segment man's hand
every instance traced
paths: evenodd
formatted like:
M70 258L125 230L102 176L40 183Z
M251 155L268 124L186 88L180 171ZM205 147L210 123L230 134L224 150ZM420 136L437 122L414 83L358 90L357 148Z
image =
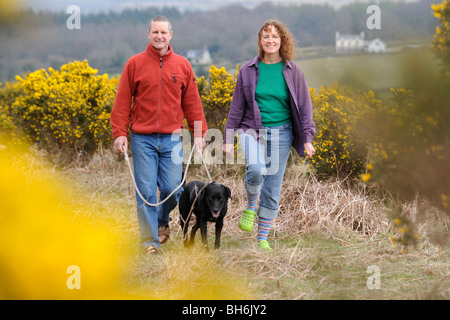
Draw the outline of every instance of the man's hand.
M116 138L114 142L114 148L116 152L120 153L124 153L123 145L124 147L125 145L125 150L128 150L128 140L126 136L120 136Z
M203 137L195 137L194 140L194 147L197 153L202 153L203 149L206 145L205 140Z

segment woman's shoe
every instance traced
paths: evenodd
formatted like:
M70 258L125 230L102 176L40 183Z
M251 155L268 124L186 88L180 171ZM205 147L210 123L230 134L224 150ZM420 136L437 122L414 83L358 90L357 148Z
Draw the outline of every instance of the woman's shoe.
M270 246L268 242L269 241L263 240L262 240L258 243L258 247L263 251L273 251L273 250Z
M243 214L239 222L239 228L243 230L244 231L252 231L253 229L254 221L256 216L256 212L252 210L248 209L243 210Z

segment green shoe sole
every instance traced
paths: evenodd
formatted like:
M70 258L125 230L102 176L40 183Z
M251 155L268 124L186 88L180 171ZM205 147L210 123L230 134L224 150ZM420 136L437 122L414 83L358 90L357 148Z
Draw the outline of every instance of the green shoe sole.
M244 231L252 231L256 215L256 212L252 210L246 209L243 212L243 214L239 222L239 228L243 230Z
M273 251L273 250L270 246L268 242L269 241L263 240L262 240L258 243L258 247L263 251Z

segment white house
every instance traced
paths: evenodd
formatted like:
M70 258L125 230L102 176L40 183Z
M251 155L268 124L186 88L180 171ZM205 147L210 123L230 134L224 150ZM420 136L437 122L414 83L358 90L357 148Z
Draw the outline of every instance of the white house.
M336 46L336 54L345 54L358 53L364 51L364 50L370 53L383 53L387 51L386 44L381 39L377 38L371 41L365 40L364 32L355 35L349 34L341 34L338 32L336 32L336 38L335 36Z
M367 48L366 50L370 53L382 53L386 52L386 44L378 38L376 38L368 43Z
M341 54L356 53L364 50L364 47L366 43L365 39L364 32L362 32L358 35L346 34L341 35L337 30L335 38L336 48L336 54Z
M205 48L198 50L188 50L185 56L190 61L192 65L208 65L212 64L212 59L209 51L205 46Z

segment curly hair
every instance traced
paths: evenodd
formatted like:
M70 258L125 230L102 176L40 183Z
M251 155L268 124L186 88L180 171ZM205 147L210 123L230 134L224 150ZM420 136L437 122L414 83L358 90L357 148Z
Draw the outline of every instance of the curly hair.
M259 58L262 60L264 57L264 51L261 43L262 33L264 31L268 32L271 26L273 26L279 34L281 38L280 55L283 61L284 62L288 61L292 61L295 57L295 49L296 41L294 37L285 24L277 20L271 19L266 21L264 25L259 29L258 36Z

